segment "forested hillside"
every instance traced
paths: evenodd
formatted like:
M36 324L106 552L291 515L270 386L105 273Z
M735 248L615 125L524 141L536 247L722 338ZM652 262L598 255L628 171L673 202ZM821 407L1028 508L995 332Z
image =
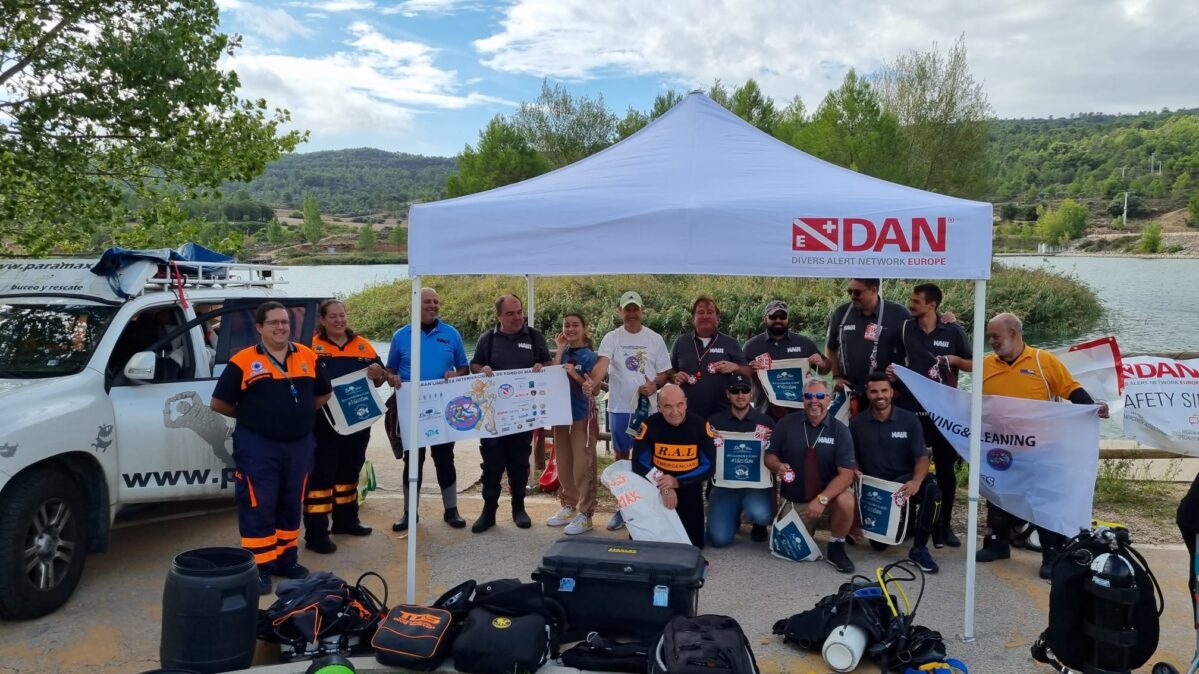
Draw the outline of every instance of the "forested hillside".
M406 213L406 203L415 199L436 199L443 193L448 175L456 170L457 162L455 158L431 157L366 148L291 154L268 165L264 174L248 184L227 186L227 194L243 187L256 199L276 207L287 208L301 208L305 193L311 193L319 203L322 211L350 217L381 212L397 215Z
M1128 189L1144 199L1167 199L1183 203L1196 191L1199 184L1199 108L1124 115L1085 113L1057 119L998 120L992 123L989 146L995 163L992 200L1028 203L1063 198L1114 199Z

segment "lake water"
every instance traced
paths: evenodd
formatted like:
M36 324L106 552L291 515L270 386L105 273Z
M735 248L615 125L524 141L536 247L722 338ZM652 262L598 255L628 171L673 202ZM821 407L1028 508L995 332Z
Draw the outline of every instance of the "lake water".
M1078 342L1088 337L1115 334L1123 353L1199 351L1199 338L1194 327L1199 323L1199 313L1190 294L1199 286L1199 259L1151 259L1021 256L999 258L1004 265L1026 267L1047 267L1052 270L1073 275L1093 288L1106 312L1099 323L1088 335L1054 342L1037 342L1038 346L1053 347ZM384 283L407 277L407 265L326 266L294 267L281 275L288 282L283 288L290 296L346 296L373 284Z

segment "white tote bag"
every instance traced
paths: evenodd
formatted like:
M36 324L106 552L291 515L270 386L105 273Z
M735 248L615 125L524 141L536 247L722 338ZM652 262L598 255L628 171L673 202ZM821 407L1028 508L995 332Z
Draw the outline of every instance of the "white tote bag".
M858 500L864 533L867 538L889 545L895 545L901 542L906 533L909 514L908 498L897 497L897 492L904 485L863 474L857 485Z
M771 554L776 557L792 561L817 561L822 559L822 555L813 538L807 530L799 513L793 503L784 499L771 528L769 543Z
M339 434L348 435L363 430L383 418L385 411L385 402L375 385L366 375L366 368L331 380L332 396L322 409L333 427Z

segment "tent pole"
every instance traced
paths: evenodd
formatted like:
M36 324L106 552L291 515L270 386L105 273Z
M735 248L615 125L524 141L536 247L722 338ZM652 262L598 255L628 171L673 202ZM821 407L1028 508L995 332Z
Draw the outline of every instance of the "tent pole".
M986 280L977 280L974 285L974 319L972 345L974 367L972 374L968 486L968 529L967 533L966 600L962 640L967 643L975 641L974 626L977 545L981 446L983 361L982 354L986 320Z
M525 275L526 283L526 316L529 327L534 327L535 304L534 281L534 275Z
M406 592L406 603L416 605L417 529L419 490L419 473L420 467L418 441L419 397L418 393L421 379L420 365L421 361L421 277L415 274L411 277L410 340L410 367L408 425L403 431L403 447L410 452L407 481L409 489L405 505L407 510L408 532Z

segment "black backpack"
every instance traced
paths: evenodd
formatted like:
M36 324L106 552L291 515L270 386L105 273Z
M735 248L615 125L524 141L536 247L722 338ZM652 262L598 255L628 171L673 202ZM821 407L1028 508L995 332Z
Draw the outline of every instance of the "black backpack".
M380 576L372 572L364 573L353 586L329 572L316 572L302 579L284 581L278 585L276 601L264 610L258 610L258 639L280 644L283 660L291 661L333 654L348 654L369 651L369 645L379 623L386 615L387 585ZM375 577L383 586L382 601L362 584L367 577Z
M1032 657L1038 661L1082 671L1091 657L1095 642L1108 643L1122 642L1128 649L1130 669L1138 669L1151 658L1157 647L1160 634L1160 616L1164 608L1164 597L1144 558L1131 546L1127 529L1106 529L1082 531L1067 543L1059 553L1052 567L1048 625L1032 648ZM1116 555L1132 568L1136 589L1105 587L1105 581L1092 582L1091 562L1104 553ZM1132 607L1134 629L1115 632L1091 625L1097 600Z
M607 639L592 631L587 637L570 648L562 652L561 657L562 664L566 667L589 671L620 672L639 674L646 672L653 646L640 641L618 642Z
M727 616L709 614L692 617L676 616L668 622L654 652L650 658L650 674L760 674L749 642L737 621Z

